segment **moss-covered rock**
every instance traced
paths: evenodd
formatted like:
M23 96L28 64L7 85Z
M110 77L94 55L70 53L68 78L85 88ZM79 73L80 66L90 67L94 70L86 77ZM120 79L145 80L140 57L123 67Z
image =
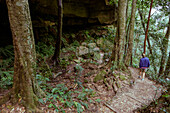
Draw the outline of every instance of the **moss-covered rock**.
M95 77L93 81L96 83L97 81L104 80L104 75L107 73L103 70L99 72Z
M102 38L101 38L96 41L96 42L99 47L104 51L107 52L112 51L113 47L113 42L112 44L109 40Z
M119 75L120 80L126 80L126 77L123 75Z

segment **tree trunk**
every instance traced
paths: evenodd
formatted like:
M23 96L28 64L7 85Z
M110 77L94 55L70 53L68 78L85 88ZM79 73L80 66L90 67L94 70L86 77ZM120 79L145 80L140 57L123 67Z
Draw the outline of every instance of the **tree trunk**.
M113 48L111 57L108 63L109 66L112 61L116 62L117 60L117 50L118 46L117 48L118 35L118 30L116 30L116 36L114 40L114 48Z
M126 31L126 35L125 42L125 46L124 55L126 55L128 42L128 36L129 30L130 22L127 21L129 21L128 18L129 20L128 14L129 2L128 4L129 0L127 0L126 14L126 29L125 27Z
M38 100L37 95L40 96L42 92L41 93L41 89L38 86L35 81L35 77L36 71L35 69L36 65L36 56L34 40L34 39L31 20L29 8L28 0L6 0L7 5L8 9L9 20L13 38L13 42L15 55L14 70L13 88L12 97L12 102L17 104L18 100L20 100L27 110L33 111L37 110Z
M149 24L151 12L153 1L154 0L151 0L150 10L149 13L147 26L145 33L144 48L144 52L142 53L145 53L146 49L146 43L148 32Z
M161 50L162 52L161 63L159 72L159 76L160 76L164 73L166 61L167 55L168 45L170 33L170 18L169 16L169 21L166 35L165 36L163 39Z
M125 41L124 43L125 39L125 33L126 29L125 31L126 25L126 5L127 7L126 3L127 4L126 0L125 1L123 0L119 0L118 7L118 20L117 24L116 28L117 26L116 36L114 40L114 47L112 51L112 54L108 63L107 65L109 68L112 62L113 61L114 61L114 65L121 67L121 66L123 59L124 48L125 44L124 45Z
M165 77L170 77L170 53L169 51L169 55L166 67L164 74Z
M118 18L118 43L117 41L118 45L118 54L117 52L118 56L118 65L120 65L123 59L124 48L125 38L126 35L125 34L126 29L125 31L126 25L126 8L127 4L126 0L119 0L118 5L118 13L119 11Z
M55 50L53 58L55 64L59 64L60 60L59 61L61 49L61 45L62 31L62 19L63 15L62 6L62 0L58 0L58 26L57 30L58 28L57 35L57 39L55 47Z
M141 19L141 23L143 27L144 33L146 32L144 20L142 14L142 13L138 7L139 14ZM152 54L152 50L151 45L149 40L149 36L147 39L147 40L149 48L150 54Z
M139 43L139 35L140 34L136 33L136 44L135 48L136 48L133 55L134 59L136 57L136 53Z
M130 26L130 30L129 37L128 46L127 53L125 59L125 65L128 66L129 66L130 60L132 56L133 42L134 37L133 39L134 35L134 28L135 18L136 6L136 2L138 1L134 0L133 0L132 5L131 17Z

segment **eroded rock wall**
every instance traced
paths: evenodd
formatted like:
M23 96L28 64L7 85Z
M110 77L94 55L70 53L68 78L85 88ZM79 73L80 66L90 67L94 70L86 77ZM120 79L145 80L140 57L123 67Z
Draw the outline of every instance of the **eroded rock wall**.
M117 21L117 11L116 13L117 8L116 5L109 5L105 2L108 0L63 0L63 29L67 28L68 29L73 29L73 26L79 26L83 28L82 26L88 26L99 25L112 24ZM32 21L33 22L34 32L35 38L37 38L40 33L39 32L40 29L47 27L50 25L54 25L57 21L58 8L57 5L57 0L29 0L30 9ZM8 36L11 41L11 33L9 23L8 15L8 11L6 5L6 1L4 0L0 0L0 33L1 31L0 38L6 40Z
M106 0L63 0L63 25L66 26L78 25L95 24L99 24L97 25L104 24L111 24L117 20L116 5L106 5ZM58 13L57 2L57 0L29 0L32 17L34 19L36 19L38 17L49 19L51 19L51 21L55 21L56 17Z

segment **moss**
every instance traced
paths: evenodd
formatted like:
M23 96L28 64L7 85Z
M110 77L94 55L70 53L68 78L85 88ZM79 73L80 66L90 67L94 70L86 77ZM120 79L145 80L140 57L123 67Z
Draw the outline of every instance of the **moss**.
M117 78L119 75L115 74L112 75Z
M119 76L120 80L126 80L126 77L123 75L121 75Z
M93 81L96 83L97 81L102 80L104 79L104 75L107 73L103 70L99 72L95 77Z

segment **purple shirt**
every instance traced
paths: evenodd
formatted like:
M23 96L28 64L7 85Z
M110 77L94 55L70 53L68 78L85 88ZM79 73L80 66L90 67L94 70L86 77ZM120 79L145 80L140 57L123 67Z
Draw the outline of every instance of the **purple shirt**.
M148 68L150 65L149 59L146 57L140 59L139 67L142 68Z

